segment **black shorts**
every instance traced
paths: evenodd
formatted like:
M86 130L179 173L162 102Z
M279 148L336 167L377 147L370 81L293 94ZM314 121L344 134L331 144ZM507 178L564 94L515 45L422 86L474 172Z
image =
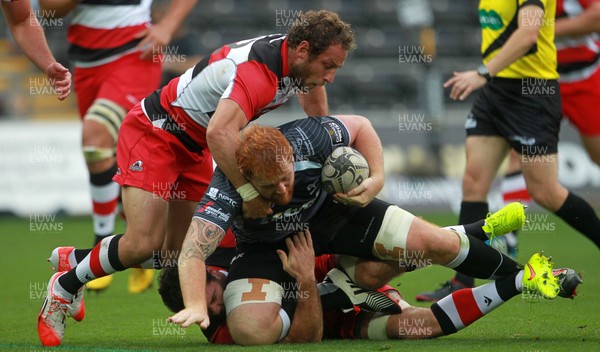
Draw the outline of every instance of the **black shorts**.
M379 260L372 254L372 249L387 209L391 204L380 200L376 199L364 208L344 205L330 201L324 205L309 224L316 255L327 253L344 254L374 260ZM261 278L276 282L285 289L294 287L295 279L284 271L279 257L276 252L277 249L282 249L288 252L284 240L276 243L260 243L250 244L238 243L238 252L230 267L227 282L249 278ZM291 317L294 305L284 299L282 306Z
M558 138L562 115L562 111L559 85L557 81L531 78L518 79L494 78L481 91L472 108L465 125L468 136L500 136L507 140L511 147L521 154L526 155L536 155L555 154L558 149Z

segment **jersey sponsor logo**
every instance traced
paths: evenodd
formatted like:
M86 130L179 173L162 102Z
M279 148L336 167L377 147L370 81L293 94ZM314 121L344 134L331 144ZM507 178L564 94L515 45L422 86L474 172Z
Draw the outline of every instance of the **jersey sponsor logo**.
M129 168L132 171L137 171L139 172L143 170L143 162L140 160L135 161Z
M215 202L208 202L206 205L201 208L200 212L203 213L207 214L208 216L212 216L218 218L223 221L225 222L229 221L231 215L222 211L222 209L220 208L213 207L214 203Z
M207 196L208 196L214 199L216 199L218 193L218 189L211 187L207 193L206 192Z
M325 122L323 125L324 127L327 131L331 139L333 145L336 146L342 144L343 144L343 135L342 128L337 123L333 122Z
M235 207L237 204L237 202L233 200L233 199L217 189L218 188L211 187L206 194L208 196L213 199L218 200L222 200L230 204L230 205Z
M498 13L494 10L486 11L484 8L479 11L479 17L480 25L482 29L488 28L492 30L498 30L504 27L502 19Z
M316 199L317 198L314 198L306 202L299 207L295 208L289 208L282 212L273 215L272 220L275 221L280 221L284 218L288 218L296 215L300 213L304 210L309 208L315 203Z

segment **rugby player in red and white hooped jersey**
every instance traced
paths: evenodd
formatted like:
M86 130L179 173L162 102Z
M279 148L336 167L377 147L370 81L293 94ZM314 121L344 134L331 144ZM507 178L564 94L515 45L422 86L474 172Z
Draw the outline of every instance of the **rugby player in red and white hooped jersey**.
M92 202L92 217L96 244L114 233L115 218L118 212L119 185L112 180L116 172L115 147L120 126L127 112L136 104L159 87L162 73L161 47L169 44L173 34L195 4L196 0L172 0L163 18L153 26L151 22L151 0L40 0L41 14L47 17L62 17L73 11L73 16L68 29L69 57L74 66L74 79L79 115L83 121L82 132L83 153L89 173ZM129 291L133 293L141 292L151 285L154 272L137 269L130 272ZM112 276L107 276L87 284L88 289L103 290L112 282Z
M600 98L600 35L600 0L558 0L555 25L556 31L555 41L557 49L559 79L562 103L563 115L573 123L580 133L583 144L591 159L600 166L600 115L594 108Z
M51 52L46 41L43 29L32 10L30 0L1 0L0 6L4 14L10 31L15 41L23 51L28 58L47 76L59 95L58 99L63 100L69 95L71 83L71 74L69 70L56 61Z
M58 273L50 279L46 298L38 317L38 333L43 346L60 345L64 335L64 318L69 308L81 303L73 301L76 293L86 282L138 265L144 268L154 267L161 248L176 259L198 201L202 198L213 173L211 151L217 163L237 188L245 203L244 210L246 216L255 218L270 211L270 201L263 200L237 169L234 153L240 130L250 121L275 108L296 94L307 115L326 115L328 110L324 85L333 82L336 72L344 63L348 52L354 45L354 32L334 12L322 10L303 13L290 28L287 35L270 35L226 45L176 79L135 106L127 115L120 129L117 145L117 170L114 180L123 187L122 194L128 224L125 234L106 237L91 250L75 250L74 256L85 256L71 271ZM357 204L372 200L383 186L383 174L364 180L361 194L349 194Z

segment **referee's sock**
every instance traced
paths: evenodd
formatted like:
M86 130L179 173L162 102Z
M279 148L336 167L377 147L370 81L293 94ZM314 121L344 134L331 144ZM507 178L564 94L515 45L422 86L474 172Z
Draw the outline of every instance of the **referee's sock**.
M569 193L563 205L554 213L593 242L600 249L600 220L593 209L585 200L570 192Z

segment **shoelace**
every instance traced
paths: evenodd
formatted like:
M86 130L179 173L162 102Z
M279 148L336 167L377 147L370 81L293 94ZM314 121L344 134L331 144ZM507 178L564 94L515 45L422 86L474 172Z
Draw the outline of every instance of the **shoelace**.
M61 302L61 299L56 296L53 296L51 301L50 306L45 317L52 316L56 311L57 313L61 309L65 315L66 314L67 308L67 303L65 303Z

